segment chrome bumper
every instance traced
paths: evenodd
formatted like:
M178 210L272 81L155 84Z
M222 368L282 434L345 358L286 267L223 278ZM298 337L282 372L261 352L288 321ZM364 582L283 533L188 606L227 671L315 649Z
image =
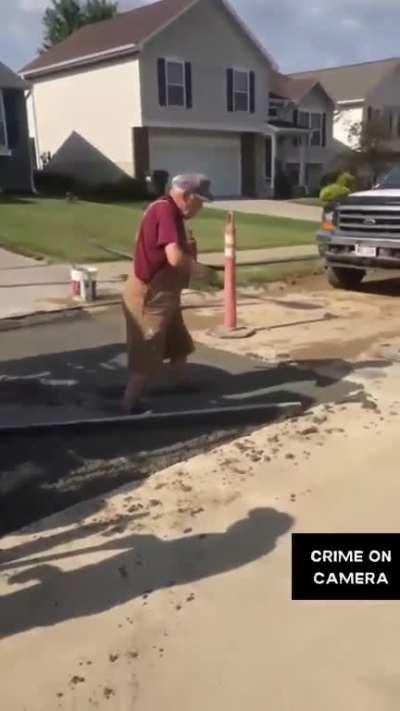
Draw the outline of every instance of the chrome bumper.
M400 239L395 239L388 237L377 237L369 238L364 235L345 234L342 232L339 234L328 232L322 230L317 233L316 237L318 244L320 255L331 265L367 268L373 268L400 269ZM361 257L355 254L355 246L360 244L377 248L377 257Z

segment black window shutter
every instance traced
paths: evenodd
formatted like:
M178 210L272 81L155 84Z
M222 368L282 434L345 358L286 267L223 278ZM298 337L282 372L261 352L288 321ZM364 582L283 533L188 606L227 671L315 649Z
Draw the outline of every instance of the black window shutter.
M368 111L367 115L368 121L371 121L373 116L372 106L368 106Z
M255 113L256 106L255 89L255 73L254 71L250 71L249 77L250 85L250 113Z
M325 147L327 142L327 129L326 131L327 125L327 117L326 113L323 113L322 118L322 146Z
M298 111L296 108L293 112L293 122L294 126L298 126Z
M185 62L185 74L186 96L186 108L191 109L193 105L192 90L192 67L191 62Z
M19 141L19 114L18 110L19 96L19 92L14 90L4 90L3 94L6 122L8 141L8 146L11 150L17 148Z
M228 70L227 68L227 108L228 112L233 112L234 108L234 102L233 100L234 98L233 93L234 95L233 86L233 69L229 68Z
M160 106L167 106L167 97L166 90L167 92L166 82L166 62L164 58L159 58L157 63L158 67L158 82L159 98L159 102Z

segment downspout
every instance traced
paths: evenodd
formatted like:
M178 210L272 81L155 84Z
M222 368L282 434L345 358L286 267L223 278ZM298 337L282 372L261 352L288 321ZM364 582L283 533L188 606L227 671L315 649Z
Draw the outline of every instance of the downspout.
M34 184L33 175L33 165L32 160L30 140L29 123L29 119L27 116L28 130L28 141L29 151L30 173L30 188L32 194L36 194L36 189ZM32 92L29 90L24 94L25 100L25 108L27 114L27 103Z
M34 93L34 87L27 91L26 100L27 102L29 98L31 98L32 104L32 111L34 127L34 136L35 144L36 162L39 170L41 169L39 140L36 109ZM37 191L33 179L33 165L32 167L31 176L32 192L37 195Z

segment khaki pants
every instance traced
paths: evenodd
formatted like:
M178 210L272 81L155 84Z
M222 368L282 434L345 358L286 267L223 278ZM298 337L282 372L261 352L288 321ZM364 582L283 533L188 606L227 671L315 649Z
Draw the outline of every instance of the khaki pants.
M164 360L184 358L190 355L194 350L194 344L184 323L181 310L181 291L184 285L176 270L169 266L157 273L150 284L145 284L137 278L132 269L128 278L123 295L123 307L126 320L127 332L128 367L131 372L151 375L160 369Z

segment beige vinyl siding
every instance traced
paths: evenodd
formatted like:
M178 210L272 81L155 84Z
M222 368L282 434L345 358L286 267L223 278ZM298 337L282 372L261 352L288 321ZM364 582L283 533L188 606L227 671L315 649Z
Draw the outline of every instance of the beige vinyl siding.
M388 74L379 84L367 97L365 103L365 110L364 115L366 120L368 106L378 109L383 113L385 108L391 110L393 121L393 130L391 144L391 148L395 150L400 150L400 138L397 130L400 119L400 66Z
M180 18L145 46L140 61L143 115L143 124L151 126L176 126L239 131L259 131L264 129L268 106L268 77L270 73L269 64L258 49L229 15L218 0L203 0L183 14ZM164 107L159 105L157 59L174 57L192 62L192 82L193 108L175 107ZM240 68L256 71L256 110L254 114L243 112L227 112L227 87L226 72L228 68Z
M60 151L64 161L68 160L68 150L64 150L67 140L72 160L79 160L79 138L81 138L81 157L84 162L89 160L90 148L93 147L93 162L101 162L101 155L128 175L133 175L132 136L132 127L141 125L141 104L139 80L139 65L137 59L128 59L78 71L54 75L34 82L34 104L36 116L36 127L31 104L30 109L30 125L31 135L37 135L40 152L49 152L53 155Z

